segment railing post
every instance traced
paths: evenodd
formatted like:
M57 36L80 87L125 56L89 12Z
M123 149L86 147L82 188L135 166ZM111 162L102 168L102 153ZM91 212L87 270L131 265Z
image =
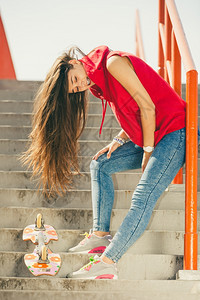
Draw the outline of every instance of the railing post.
M168 62L170 66L171 60L171 34L172 28L171 19L170 21L169 15L166 4L165 5L165 54L166 52L165 62L166 66L165 67L165 75L164 77L166 81L170 84L169 75L167 67Z
M197 270L198 245L197 222L197 190L198 142L197 134L198 126L198 74L187 42L179 15L174 0L160 0L159 5L159 67L164 65L167 69L168 73L163 71L158 72L161 74L166 73L165 79L171 82L171 84L178 94L181 95L181 59L182 59L186 73L186 161L185 200L185 224L184 247L184 270ZM172 61L170 61L169 56L168 42L170 29L169 18L171 23L173 32L172 35L172 50L171 57ZM166 5L165 10L165 19L163 22L163 5ZM160 40L162 41L163 49L163 53L160 52L161 46ZM164 54L165 61L164 64L160 58ZM175 183L181 183L178 178L178 182L172 182Z
M164 53L162 45L160 32L159 25L160 23L164 24L164 14L165 0L159 0L159 13L158 30L158 74L162 77L164 78Z
M172 86L173 88L179 96L182 96L182 92L181 77L181 58L177 43L175 35L173 30L172 32L171 38L172 40Z
M141 29L140 23L139 12L137 9L135 15L135 19L136 27L135 25L136 31L136 49L135 53L136 51L136 56L140 57L141 59L145 61L145 56L143 44Z
M181 93L182 88L181 81L181 58L177 43L175 35L173 29L172 31L171 37L172 43L171 42L172 46L172 86L179 96L181 96L182 92ZM174 184L182 184L183 182L183 172L182 167L172 182Z
M186 103L187 107L186 114L186 177L185 190L185 225L184 248L184 270L197 270L198 241L197 228L197 169L198 147L197 133L198 115L198 74L196 70L191 70L186 73Z

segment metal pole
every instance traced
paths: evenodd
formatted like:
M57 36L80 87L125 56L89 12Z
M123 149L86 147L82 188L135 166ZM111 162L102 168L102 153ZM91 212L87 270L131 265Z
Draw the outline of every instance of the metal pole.
M184 248L184 270L197 270L198 239L197 228L197 169L198 147L197 135L198 113L198 74L196 70L191 70L186 73L186 103L187 107L186 112L186 164L185 203L185 225Z
M182 88L181 83L181 58L177 43L174 31L172 31L172 86L175 91L181 96L182 92L181 91ZM172 182L174 184L182 184L183 182L183 172L182 167Z
M140 21L139 12L137 8L135 15L136 24L135 29L136 27L136 55L141 58L141 59L145 61L145 56L143 42L141 30Z
M169 17L169 14L165 3L165 54L166 52L165 62L167 65L167 62L171 62L171 36L172 26L171 21ZM164 77L166 81L170 84L169 76L167 68L165 68L165 77Z
M162 77L164 78L164 54L161 39L159 25L160 23L164 24L164 13L165 1L163 0L159 0L159 13L158 30L158 74Z

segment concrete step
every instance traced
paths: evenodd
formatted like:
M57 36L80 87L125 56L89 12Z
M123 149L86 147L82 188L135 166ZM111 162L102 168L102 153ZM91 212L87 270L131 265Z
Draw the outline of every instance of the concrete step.
M99 141L106 140L112 140L114 136L115 136L120 132L119 128L113 128L105 127L102 131L100 138L99 135L99 127L86 127L80 137L80 140L95 140ZM11 126L1 125L0 128L0 139L27 139L31 131L31 127L29 126Z
M9 99L7 100L12 100L12 99L21 101L22 100L33 100L39 88L42 83L42 81L27 81L9 80L0 80L0 99L4 100ZM90 92L89 97L90 98L94 99L95 98Z
M22 80L5 79L1 79L0 82L0 89L3 90L33 90L39 87L42 83L42 81L38 81Z
M33 114L31 113L2 113L1 111L0 116L0 125L19 126L31 126L31 121Z
M126 290L122 292L123 289L119 292L112 291L100 292L80 291L82 292L67 291L63 292L59 291L35 291L37 290L17 291L13 290L7 291L2 291L0 295L0 300L25 300L23 299L30 300L37 300L41 298L51 300L49 299L60 300L67 300L71 299L76 300L102 300L102 298L105 300L115 299L116 300L148 300L152 299L157 300L170 300L175 299L180 300L178 299L185 300L198 300L199 295L195 293L196 294L186 293L181 293L173 292L169 290L167 292L159 291L153 292L149 291L137 292L137 289L133 292L127 292Z
M76 300L94 300L92 299L101 300L103 299L106 300L114 299L119 300L147 300L151 299L158 300L170 300L174 299L189 300L198 300L199 295L188 293L183 293L185 294L173 292L169 290L167 292L159 291L154 292L154 293L150 291L146 293L145 291L141 292L137 292L137 290L133 292L129 293L125 291L123 292L91 292L87 291L81 292L62 292L52 291L54 292L46 291L41 291L37 292L32 290L24 291L18 291L12 290L14 291L4 291L0 294L1 300L24 300L22 299L31 300L37 300L41 297L46 299L50 299L59 300L67 300L71 299Z
M89 299L87 300L94 299L102 299L103 296L105 300L108 296L110 300L111 299L114 299L110 297L115 297L115 299L128 299L129 295L125 294L121 292L114 293L108 292L92 292L88 291L80 292L72 292L74 291L69 292L51 291L50 293L47 289L47 291L40 291L38 292L34 290L23 291L19 291L12 290L8 291L2 291L0 294L0 300L9 300L16 299L21 300L25 298L28 300L31 299L31 300L40 299L41 297L45 299L52 299L50 298L57 299L74 299L72 300L79 299Z
M30 96L33 92L35 93L39 88L42 83L42 81L33 81L15 80L1 79L0 82L0 91L3 92L7 91L13 92L14 96L15 95L22 91L30 92ZM186 89L186 85L184 82L182 85L182 98L185 99ZM200 85L198 85L198 92L200 95ZM91 97L95 98L91 93L90 96Z
M1 79L0 82L0 90L13 90L18 91L23 90L27 90L31 91L34 90L34 91L38 89L42 83L42 81L21 80L19 80ZM182 96L186 95L185 94L186 89L186 85L184 82L182 85ZM200 93L200 83L198 86L198 90Z
M28 147L29 140L25 139L11 139L13 140L5 139L0 139L0 156L1 154L8 155L14 155L19 154L21 155ZM111 141L96 141L88 140L87 143L84 139L79 141L80 149L80 155L83 156L90 156L92 160L92 158L99 150L107 145ZM198 156L200 159L200 147L199 150Z
M119 125L117 128L113 127L106 127L105 123L101 134L99 137L100 122L98 127L85 127L85 128L79 139L80 140L86 140L84 141L91 140L97 141L108 140L112 140L114 136L118 134L120 130ZM0 139L28 139L28 137L31 131L31 126L22 126L0 125Z
M16 100L20 101L25 100L23 101L30 100L32 101L35 97L36 93L36 91L22 90L0 90L0 99L5 100Z
M0 82L0 93L1 97L5 97L3 93L7 92L9 97L9 92L15 96L21 93L22 92L29 92L29 95L31 95L36 92L42 83L42 81L25 81L13 80L1 79Z
M0 100L0 109L1 113L32 113L33 107L33 102L29 100L24 101L8 100Z
M30 96L37 91L42 83L42 81L26 81L10 80L5 79L7 80L2 79L4 80L0 80L0 89L2 97L4 97L4 96L3 92L7 92L9 98L9 90L13 96L14 97L22 91L29 92ZM186 84L182 84L182 98L185 99L186 89ZM198 87L198 92L200 95L200 84ZM91 97L95 98L91 93L90 96Z
M35 179L31 180L31 178L32 172L28 171L0 171L0 188L21 188L26 189L37 188L37 180ZM115 189L117 190L124 189L131 190L129 189L134 189L138 183L141 177L141 173L124 173L120 172L122 173L117 173L112 175L113 180ZM90 189L91 187L91 177L89 172L82 172L80 176L78 175L74 177L74 183L73 185L74 189L84 190L86 189Z
M0 100L0 111L1 113L5 113L28 114L32 113L33 109L33 101L29 100L22 100L24 101L17 100L13 100L9 99L11 100ZM101 114L102 116L102 105L101 100L96 98L95 100L90 100L88 110L88 114ZM111 109L109 105L107 105L106 115L109 114L113 114ZM200 103L198 106L198 114L200 117Z
M0 125L19 126L31 126L31 122L32 114L30 113L26 113L22 114L18 113L0 113ZM102 114L89 114L87 118L87 121L86 126L91 127L99 127L101 123L102 119ZM116 127L120 128L120 127L114 115L112 114L106 114L104 122L104 127Z
M0 171L26 171L27 167L22 164L19 159L20 155L17 154L15 155L0 154ZM90 165L92 158L92 156L80 156L78 157L80 169L83 172L88 172L90 169ZM141 172L141 169L136 169L127 171L129 173L136 173ZM200 171L200 158L198 158L198 168ZM183 173L185 173L185 164L183 168Z
M33 101L31 101L27 99L27 100L22 101L18 100L0 100L0 112L3 113L32 113L33 109ZM100 99L95 99L95 101L92 101L92 99L89 103L88 113L95 114L102 114L102 104ZM109 105L107 107L106 114L112 114L112 111Z
M22 101L16 100L0 100L0 112L2 113L6 113L27 114L31 114L33 110L33 101L27 100ZM96 100L91 100L89 103L88 111L88 115L91 114L97 114L102 115L102 105L100 100L98 99L94 99ZM112 115L113 113L109 105L107 105L106 116L110 114ZM198 106L198 114L200 117L200 103Z
M38 188L38 183L37 178L31 179L32 172L28 171L0 171L0 188L11 188L34 189ZM115 190L131 190L135 189L141 178L141 173L136 173L119 172L121 173L116 173L112 175L113 182ZM90 172L82 172L81 175L74 176L73 181L73 189L84 190L91 189L91 179ZM200 182L198 182L198 191L200 191ZM185 183L185 175L183 175L183 179Z
M85 230L89 230L92 226L93 221L91 209L71 208L36 208L14 207L5 207L0 209L0 228L23 228L29 225L29 224L33 224L38 213L42 213L46 224L49 224L56 228L56 230L63 229L71 229L76 230L80 229ZM172 231L184 231L184 226L185 214L184 210L154 210L149 223L146 229L149 230L157 230L161 231L165 230ZM110 231L116 231L124 219L129 209L112 209ZM198 218L200 217L200 213L198 210ZM198 224L198 231L200 228L200 224Z
M118 264L119 279L138 280L151 280L158 280L175 279L177 271L183 269L183 257L178 255L166 255L158 254L160 255L142 254L134 254L126 253L120 260ZM0 277L31 277L32 275L28 270L24 263L24 255L28 252L0 252ZM62 278L66 276L70 272L77 270L83 266L83 265L87 264L91 255L78 253L74 254L68 253L59 253L62 260L62 264L57 277Z
M160 294L162 292L166 294L170 291L175 292L181 294L199 294L200 290L200 285L198 281L161 280L97 280L77 280L62 278L55 277L51 278L46 278L42 277L38 278L14 277L4 277L0 279L0 291L11 290L20 291L35 290L42 291L42 290L70 292L70 291L83 292L87 290L93 292L91 291L99 292L103 291L108 292L110 291L121 292L121 290L134 293L135 296L137 292L145 293L156 292ZM177 300L181 298L173 298ZM70 298L73 300L75 298ZM130 299L134 300L134 298Z
M0 139L0 154L11 155L22 154L28 147L28 142L30 142L26 139L11 139L13 140L5 139ZM87 143L84 139L79 141L80 149L80 155L83 156L91 156L91 160L94 155L97 152L102 148L106 146L111 141L99 141L101 140L97 141L88 140ZM200 147L199 150L198 156L200 159Z
M28 140L26 139L11 139L13 140L5 139L0 139L0 154L9 154L7 155L14 154L20 154L26 150L28 146ZM91 156L91 157L102 148L106 146L110 141L87 141L87 143L84 141L79 140L80 148L80 155L85 156Z
M0 125L19 126L31 126L31 123L32 113L20 113L0 113ZM97 127L101 124L102 118L102 114L88 114L86 126L91 127ZM104 122L104 127L116 127L120 128L120 126L118 122L113 114L106 114ZM200 115L198 118L198 124L200 127Z
M27 169L27 167L23 165L20 161L20 155L12 155L0 154L0 171L26 171ZM82 172L86 172L90 171L90 165L92 158L92 156L80 156L78 157L80 169ZM136 169L132 170L129 170L126 172L131 173L136 173L140 172L138 170L142 171L140 170L142 169ZM200 164L200 158L199 160L199 166Z
M128 251L127 253L136 254L161 254L180 255L184 255L184 231L156 231L146 230L144 233L134 244ZM0 251L11 252L26 252L31 253L34 247L30 241L22 242L23 229L17 229L7 228L5 229L0 229ZM52 251L56 253L69 251L68 249L78 244L85 237L81 235L86 231L80 230L56 230L60 241L51 241L49 245ZM198 252L200 255L200 241L198 238ZM114 237L115 231L110 233Z
M62 197L61 196L53 197L47 199L42 195L42 191L40 189L39 193L34 189L10 189L0 188L0 207L12 207L10 206L19 207L32 207L61 208L92 208L91 190L73 190L69 192L66 192L66 195ZM177 185L169 185L168 190L163 193L159 199L156 205L155 209L168 210L184 210L185 206L185 194L184 190L177 190ZM130 207L133 190L115 190L113 208L118 208L127 209ZM198 200L198 208L200 211L200 202ZM200 196L200 192L198 192L198 199L200 200Z

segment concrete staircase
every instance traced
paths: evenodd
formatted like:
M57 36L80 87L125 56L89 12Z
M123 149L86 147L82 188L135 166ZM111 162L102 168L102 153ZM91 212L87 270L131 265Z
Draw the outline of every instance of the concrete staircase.
M90 182L89 165L92 155L115 136L119 131L119 127L109 107L108 107L101 138L98 137L98 132L101 121L101 102L91 96L87 126L80 139L81 151L80 163L82 172L85 176L80 177L75 180L74 190L63 197L52 198L47 200L41 194L37 194L36 182L30 180L31 172L27 172L18 161L18 156L25 149L31 122L32 100L40 82L29 82L7 81L0 81L0 222L0 299L6 300L19 299L34 300L42 298L55 300L68 299L115 299L119 300L128 299L144 300L149 299L159 300L178 299L184 300L200 299L200 283L196 281L185 281L175 280L177 271L183 268L184 211L184 185L170 185L168 190L160 198L157 204L148 227L142 236L121 259L118 266L119 272L119 281L99 280L72 280L64 278L67 273L76 270L88 261L88 255L67 253L68 248L78 243L83 238L79 235L92 227L92 216ZM50 248L62 256L62 265L61 269L56 277L32 277L25 265L23 259L25 253L31 253L35 247L32 243L22 241L22 232L24 227L34 223L36 215L41 211L46 223L55 227L59 236L59 242L50 242ZM131 202L131 195L141 176L141 169L113 175L115 190L115 200L111 223L111 233L114 234L126 214ZM200 181L199 179L198 192L198 198L200 201ZM199 215L200 219L200 203L198 203ZM200 171L200 157L198 163Z

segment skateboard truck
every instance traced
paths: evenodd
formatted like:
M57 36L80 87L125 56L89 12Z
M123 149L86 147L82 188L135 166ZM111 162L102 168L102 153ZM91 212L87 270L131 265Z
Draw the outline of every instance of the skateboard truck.
M59 254L52 253L52 252L47 245L51 240L58 240L57 234L55 230L52 226L44 224L44 221L41 214L38 214L36 218L35 224L30 225L25 228L23 232L23 240L28 241L26 240L31 240L36 246L33 253L24 255L24 259L25 263L30 272L35 276L44 275L49 275L53 276L57 274L61 266L61 259Z
M38 246L36 248L37 253L39 256L38 264L39 263L44 264L48 264L51 262L48 259L48 248L45 246L46 238L41 231L40 233L39 231L37 239L38 241Z

